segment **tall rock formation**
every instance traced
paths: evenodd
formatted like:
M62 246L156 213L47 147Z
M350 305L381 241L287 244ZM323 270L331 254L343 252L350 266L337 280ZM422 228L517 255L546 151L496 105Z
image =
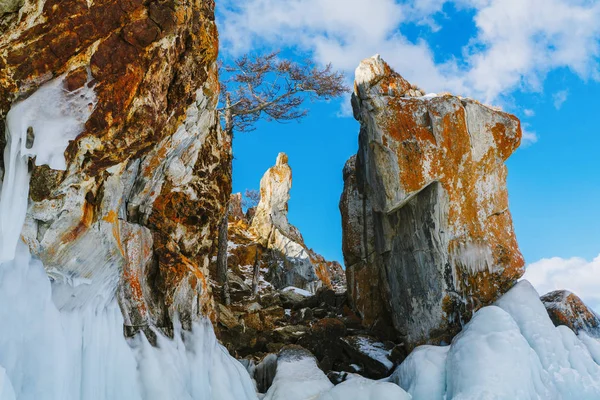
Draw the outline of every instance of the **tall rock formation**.
M276 161L276 165L267 170L260 182L260 190L261 198L251 222L250 229L255 236L257 242L271 251L274 259L279 260L271 266L271 280L273 285L278 288L293 286L315 292L325 281L326 285L331 285L329 273L325 260L306 247L302 236L297 228L289 223L287 215L288 211L289 192L292 185L292 171L288 163L288 156L284 153L279 153Z
M229 248L229 269L240 273L240 268L257 266L261 267L261 279L277 290L291 286L315 293L321 286L345 292L345 276L340 264L334 261L328 261L323 257L307 247L300 232L288 219L288 204L292 182L292 171L288 163L288 156L284 153L279 153L275 165L266 171L260 182L260 200L258 205L245 215L242 209L242 197L239 193L231 196L230 201L228 234L230 243Z
M361 123L358 154L347 163L344 172L345 186L340 205L343 223L343 244L350 298L366 325L389 318L396 330L410 348L419 343L448 341L477 309L491 303L510 288L523 273L524 262L517 244L509 211L506 184L507 170L504 163L521 143L521 128L517 118L472 100L449 95L424 95L387 65L378 55L362 62L356 72L355 91L352 100L355 118Z
M153 325L168 332L177 314L185 327L201 316L212 314L210 287L207 283L209 257L214 248L218 221L222 218L231 187L231 142L220 130L215 110L219 91L216 62L218 47L213 0L155 1L129 0L103 0L91 2L82 0L2 1L0 15L0 137L4 138L6 118L13 138L25 133L11 130L25 129L34 146L47 140L45 128L65 118L82 101L87 113L75 136L66 138L65 164L37 159L32 161L29 207L22 236L35 256L40 258L55 284L54 301L61 310L79 307L99 297L118 296L129 335ZM31 105L40 99L50 105L64 100L65 108L48 117L42 112L32 116L16 111L19 104Z

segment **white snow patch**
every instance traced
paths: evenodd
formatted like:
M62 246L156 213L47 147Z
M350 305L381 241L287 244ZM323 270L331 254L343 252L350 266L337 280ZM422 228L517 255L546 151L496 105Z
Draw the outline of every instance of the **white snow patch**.
M313 295L312 293L306 290L291 286L290 286L281 290L282 292L286 292L291 291L295 293L305 297L309 297Z
M392 362L389 358L391 354L391 350L386 349L383 343L373 341L361 336L360 335L357 339L358 350L362 353L371 358L379 362L383 365L390 371L394 366Z
M357 377L346 381L336 386L331 390L320 395L316 400L410 400L412 397L399 387L392 383L375 381L361 377Z
M316 399L320 393L330 390L333 386L327 377L318 367L314 358L310 357L304 357L299 359L279 360L277 367L277 372L272 385L267 392L263 400L303 400Z

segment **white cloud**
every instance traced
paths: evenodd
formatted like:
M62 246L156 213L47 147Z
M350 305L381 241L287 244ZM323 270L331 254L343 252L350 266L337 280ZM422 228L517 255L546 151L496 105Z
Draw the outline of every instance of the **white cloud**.
M526 123L522 123L522 143L521 147L527 147L537 142L538 141L538 137L536 132L530 130L530 125Z
M568 97L568 90L563 90L553 94L554 107L558 110L559 110L567 99Z
M538 291L542 295L555 290L565 289L573 292L583 299L590 306L600 313L600 255L591 261L576 257L565 259L557 257L547 259L543 259L529 265L523 278L529 280Z
M473 36L459 61L453 60L440 64L436 63L431 49L425 41L410 42L402 33L403 25L409 22L428 25L422 29L443 28L443 17L433 22L448 0L427 0L400 5L396 0L239 0L223 0L220 4L220 29L224 52L231 54L239 54L257 46L280 48L296 47L313 53L318 62L324 63L333 62L336 67L351 74L362 59L378 53L406 78L429 91L449 91L476 97L488 103L499 101L502 97L517 89L540 91L547 73L556 68L566 67L584 79L600 79L599 65L600 53L600 2L585 0L455 0L457 8L469 8L475 12L473 26L464 28L473 30Z
M524 112L525 116L529 117L533 117L535 115L535 111L531 109L526 109L522 112Z

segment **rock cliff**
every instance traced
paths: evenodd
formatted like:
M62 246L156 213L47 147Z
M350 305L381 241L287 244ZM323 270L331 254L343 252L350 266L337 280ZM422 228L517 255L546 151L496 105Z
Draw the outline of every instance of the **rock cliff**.
M213 311L210 287L207 282L209 259L214 247L218 221L222 218L231 188L231 142L220 130L215 110L219 89L216 63L218 44L213 0L155 1L127 0L56 0L34 1L0 2L0 136L4 137L4 127L21 125L35 145L45 139L45 131L14 111L20 102L30 101L43 90L50 105L55 98L67 97L67 107L82 98L89 114L75 136L68 138L63 168L38 159L31 161L30 200L22 236L33 254L42 260L48 273L55 282L55 302L60 310L75 308L100 296L111 297L116 291L123 314L128 335L152 325L168 332L177 313L185 328L202 315L211 315ZM58 110L58 120L68 111Z
M521 128L517 118L472 100L449 95L424 95L376 56L362 62L356 72L355 90L352 99L354 115L361 124L358 155L347 162L344 172L345 187L340 204L343 223L343 246L351 301L367 325L388 320L410 348L419 343L448 341L477 309L491 303L510 288L522 274L524 262L517 244L508 207L506 184L507 170L504 163L521 143Z

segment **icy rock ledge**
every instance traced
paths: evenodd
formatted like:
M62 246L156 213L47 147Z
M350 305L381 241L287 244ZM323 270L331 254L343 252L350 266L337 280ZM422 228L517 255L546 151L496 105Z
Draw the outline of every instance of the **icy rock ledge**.
M493 399L600 399L600 342L582 333L578 337L569 329L563 326L554 327L535 289L526 281L521 281L492 306L481 308L448 347L422 346L414 350L396 370L390 379L411 394L415 400L458 399L462 400Z

